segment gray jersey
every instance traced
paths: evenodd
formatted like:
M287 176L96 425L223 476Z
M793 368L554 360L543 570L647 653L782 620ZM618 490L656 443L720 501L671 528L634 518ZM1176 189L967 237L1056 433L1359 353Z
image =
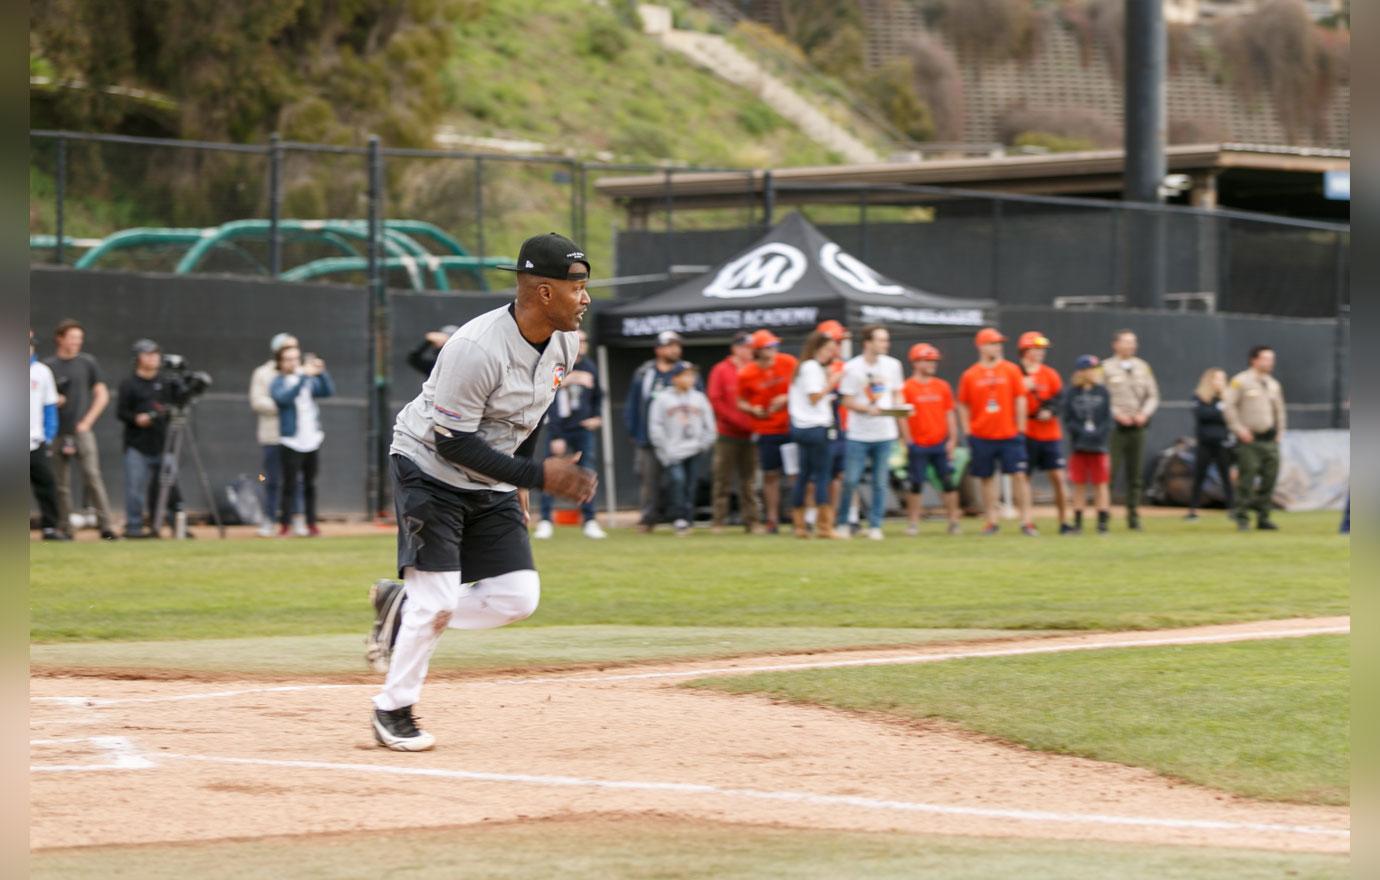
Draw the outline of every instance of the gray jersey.
M570 372L579 356L579 332L555 332L541 353L523 338L508 305L466 322L442 347L436 364L419 395L398 413L390 452L410 458L426 475L464 490L512 491L515 487L465 469L441 457L436 451L434 427L438 425L455 432L477 433L486 444L511 456L540 424L566 374Z

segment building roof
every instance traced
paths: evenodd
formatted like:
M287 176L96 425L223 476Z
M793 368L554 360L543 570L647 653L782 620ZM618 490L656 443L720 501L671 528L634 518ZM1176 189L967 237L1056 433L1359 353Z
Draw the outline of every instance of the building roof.
M810 166L770 170L776 199L779 204L833 201L856 202L858 186L928 186L988 192L1048 195L1068 195L1120 192L1123 188L1124 152L1120 149L1083 152L877 163L861 165ZM632 208L640 202L650 209L673 197L677 209L732 206L761 198L766 170L732 172L680 172L645 175L601 178L595 185L599 192ZM1314 175L1350 168L1350 151L1320 148L1263 146L1239 144L1174 145L1166 150L1169 173L1206 176L1234 169L1288 175L1301 174Z

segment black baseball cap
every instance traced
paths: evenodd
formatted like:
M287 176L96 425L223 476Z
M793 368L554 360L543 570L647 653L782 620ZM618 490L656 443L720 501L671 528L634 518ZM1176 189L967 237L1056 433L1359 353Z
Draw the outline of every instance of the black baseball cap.
M132 344L132 353L136 355L140 354L149 353L160 352L160 347L154 340L146 338L141 338Z
M581 248L569 239L554 232L528 238L522 245L515 265L495 267L504 270L563 280L583 280L589 277L590 264ZM571 267L577 264L583 264L585 272L571 272Z

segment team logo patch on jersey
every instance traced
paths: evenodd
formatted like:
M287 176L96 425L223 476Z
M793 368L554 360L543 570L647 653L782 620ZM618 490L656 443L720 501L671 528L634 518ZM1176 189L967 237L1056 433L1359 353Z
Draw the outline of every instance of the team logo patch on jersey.
M556 364L553 373L553 390L560 387L566 374L566 368L564 364Z

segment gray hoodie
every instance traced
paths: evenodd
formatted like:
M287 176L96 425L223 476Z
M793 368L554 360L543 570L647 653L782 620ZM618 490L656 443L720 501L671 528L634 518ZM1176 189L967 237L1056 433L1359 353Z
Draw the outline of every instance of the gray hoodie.
M657 456L664 466L695 456L711 448L716 441L716 426L712 406L704 393L696 389L685 392L670 388L657 395L650 408L648 416L648 434Z

